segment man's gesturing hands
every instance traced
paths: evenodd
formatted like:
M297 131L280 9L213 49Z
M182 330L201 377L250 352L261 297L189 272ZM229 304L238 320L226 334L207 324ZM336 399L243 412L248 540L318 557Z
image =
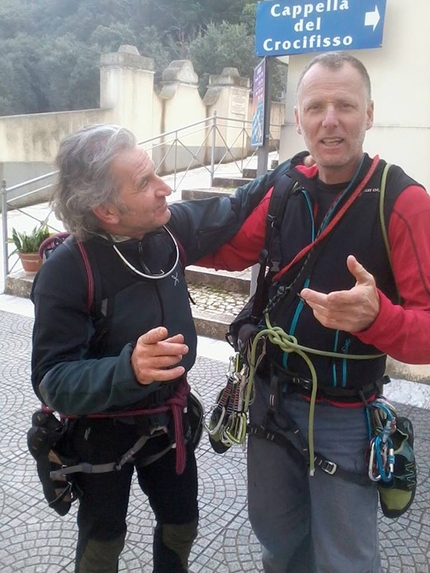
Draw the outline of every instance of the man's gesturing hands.
M187 354L189 350L187 345L184 344L184 338L182 334L178 334L169 338L167 329L164 327L157 327L147 332L138 338L136 345L131 356L131 364L138 382L143 385L147 385L155 381L169 381L177 378L184 374L185 370L184 366L174 366L182 360L183 355Z
M357 332L367 329L374 321L378 315L380 308L379 296L374 278L357 260L353 255L347 257L347 267L356 280L355 286L349 290L335 291L325 294L306 288L301 291L300 295L313 310L315 318L325 327L350 332Z

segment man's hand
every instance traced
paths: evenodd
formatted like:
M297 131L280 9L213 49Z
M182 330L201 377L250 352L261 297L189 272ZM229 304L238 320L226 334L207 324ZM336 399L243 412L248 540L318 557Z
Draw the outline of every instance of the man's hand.
M356 284L351 290L335 291L325 294L306 288L301 291L300 295L313 310L315 317L324 327L352 332L357 332L367 329L374 321L378 315L380 308L380 301L374 278L357 260L353 255L347 257L347 266L352 275L356 278Z
M184 338L182 334L178 334L172 337L168 338L168 330L164 327L157 327L140 336L131 356L131 364L138 382L143 385L147 385L155 381L169 381L177 378L184 374L185 370L184 366L175 366L189 350L187 345L184 344Z

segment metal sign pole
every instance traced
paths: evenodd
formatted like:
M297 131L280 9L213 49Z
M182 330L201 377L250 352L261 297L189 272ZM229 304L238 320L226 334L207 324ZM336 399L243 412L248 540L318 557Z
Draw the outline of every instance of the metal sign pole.
M268 167L268 161L270 134L270 116L271 110L272 88L272 68L273 58L269 57L266 57L265 82L264 108L263 131L263 145L258 148L257 157L257 177L266 174Z
M272 91L272 70L273 58L269 57L265 57L266 61L264 95L264 107L263 130L263 145L258 148L257 155L257 177L264 175L268 169L268 160L270 136L270 120ZM251 269L251 274L250 295L252 296L256 290L259 265L254 265Z

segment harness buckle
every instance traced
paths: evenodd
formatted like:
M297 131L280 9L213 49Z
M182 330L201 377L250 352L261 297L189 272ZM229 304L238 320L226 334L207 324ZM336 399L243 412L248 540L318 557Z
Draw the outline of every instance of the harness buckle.
M295 385L299 386L303 388L307 391L311 391L312 389L312 381L304 378L298 377L291 377L291 382Z
M269 405L270 409L275 409L276 405L276 399L274 394L273 393L269 395Z
M318 465L321 470L330 475L334 475L336 472L338 468L337 464L328 460L322 460Z

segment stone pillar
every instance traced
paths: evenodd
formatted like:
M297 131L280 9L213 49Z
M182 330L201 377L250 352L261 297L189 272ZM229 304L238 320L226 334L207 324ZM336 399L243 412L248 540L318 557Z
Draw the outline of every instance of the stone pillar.
M112 121L117 124L128 128L135 134L138 140L150 138L153 134L154 81L154 63L152 59L140 55L136 47L123 44L116 53L106 53L101 55L100 86L100 108L105 109L112 109Z
M211 75L209 78L209 87L204 97L204 101L207 106L209 116L213 114L215 110L219 119L217 121L220 133L224 138L231 151L237 159L246 155L243 151L248 147L250 135L250 126L247 122L249 118L249 107L250 79L241 77L237 69L229 67L224 69L220 75ZM217 147L222 145L220 134L217 138ZM224 118L228 118L234 120L227 123ZM225 160L231 160L231 154Z
M198 121L206 117L206 110L198 91L198 77L195 72L191 61L187 60L176 60L171 62L167 68L163 71L159 96L163 103L163 118L161 128L162 132L171 130L177 127L181 127Z
M165 145L153 150L153 158L157 165L157 158L161 161L160 170L166 173L171 172L175 169L186 169L191 166L200 166L204 160L205 148L201 146L205 136L206 107L201 98L198 89L198 77L190 60L176 60L171 62L162 74L161 89L158 98L161 104L161 112L160 133L169 132L193 124L201 122L198 126L185 130L181 130L164 138ZM180 140L180 145L171 145L177 136Z

